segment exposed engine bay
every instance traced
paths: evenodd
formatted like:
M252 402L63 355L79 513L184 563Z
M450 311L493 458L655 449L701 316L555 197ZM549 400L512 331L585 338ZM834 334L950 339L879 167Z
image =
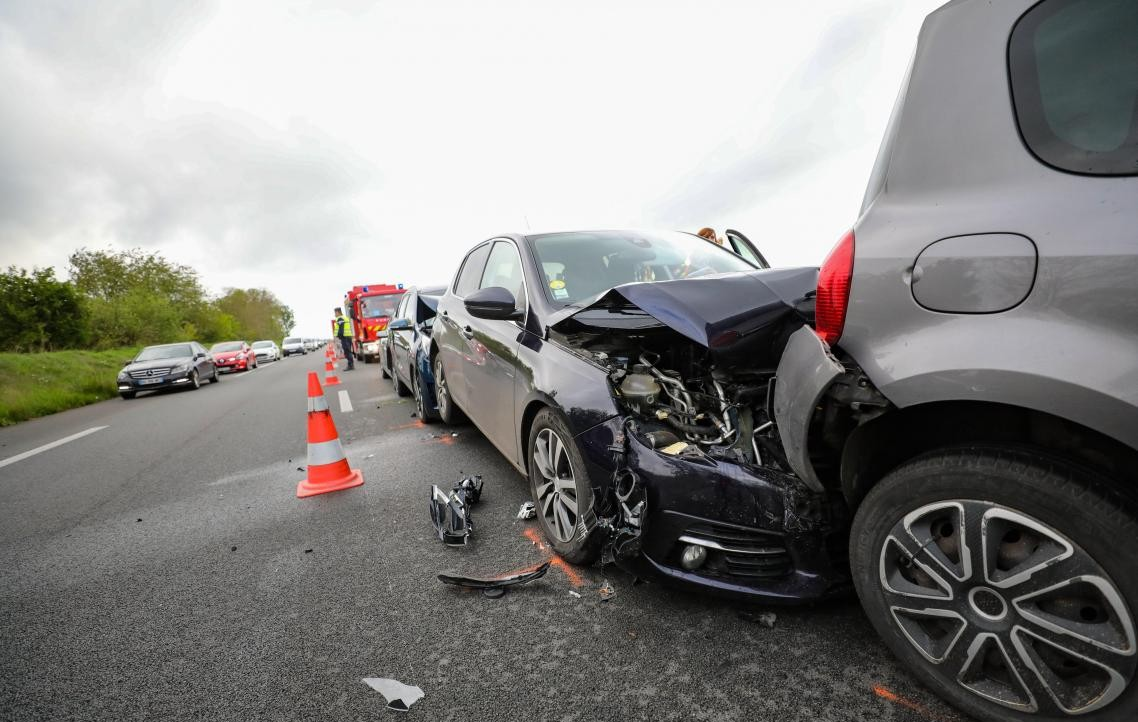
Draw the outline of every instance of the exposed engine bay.
M703 454L736 462L790 471L773 423L773 381L779 358L790 334L813 319L814 269L794 269L737 275L727 283L721 278L619 287L550 329L552 338L607 370L611 393L620 407L636 421L636 432L653 448L670 455Z

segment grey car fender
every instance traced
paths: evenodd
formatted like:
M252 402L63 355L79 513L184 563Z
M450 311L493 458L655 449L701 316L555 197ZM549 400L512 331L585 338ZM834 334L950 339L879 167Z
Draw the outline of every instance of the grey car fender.
M821 397L834 381L846 371L834 357L827 346L809 326L804 326L791 335L777 368L774 394L774 413L778 430L788 462L795 473L815 491L823 491L823 486L810 460L808 445L808 437L810 422Z

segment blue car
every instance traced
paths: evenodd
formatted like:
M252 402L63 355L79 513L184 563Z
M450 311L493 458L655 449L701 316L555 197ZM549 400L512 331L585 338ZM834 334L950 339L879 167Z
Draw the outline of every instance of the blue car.
M397 394L404 397L413 394L419 418L428 423L439 419L435 393L435 383L429 359L430 339L439 298L447 289L443 286L426 288L412 287L406 289L388 327L388 335L381 339L380 357L383 376L391 378Z

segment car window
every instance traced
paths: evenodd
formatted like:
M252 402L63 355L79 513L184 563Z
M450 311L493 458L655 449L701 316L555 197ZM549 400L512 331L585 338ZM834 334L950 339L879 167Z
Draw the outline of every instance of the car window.
M511 292L515 299L517 309L526 310L526 300L523 273L517 249L512 243L505 241L498 241L494 244L485 268L479 288L501 287Z
M1024 15L1013 30L1009 46L1009 66L1016 115L1024 141L1040 160L1063 170L1096 175L1138 175L1138 3L1133 0L1045 0Z
M408 294L404 294L400 301L393 318L406 318L407 314L408 300Z
M490 243L481 245L469 254L463 264L455 283L454 290L455 295L462 297L477 289L487 257L490 251Z
M759 258L747 243L733 235L727 234L728 241L731 243L732 247L736 253L759 268L764 268L768 266L762 261Z
M193 354L191 343L149 347L143 349L136 358L135 361L146 361L179 358L191 357Z
M210 350L215 353L231 352L243 350L244 346L243 342L224 342L222 343L218 343L213 345Z

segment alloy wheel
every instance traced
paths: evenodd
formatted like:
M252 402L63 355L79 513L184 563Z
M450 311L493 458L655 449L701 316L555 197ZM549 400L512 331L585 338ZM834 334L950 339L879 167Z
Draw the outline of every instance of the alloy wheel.
M449 409L450 400L449 395L449 388L443 372L441 358L435 360L436 403L439 411L443 418L446 419Z
M420 419L426 420L426 416L425 401L423 397L420 380L417 371L411 376L412 384L412 393L415 401L417 414Z
M198 373L196 370L192 371L190 376L192 387L196 389L200 388L200 381Z
M1087 553L1051 526L1006 506L979 500L950 500L926 505L902 517L887 534L879 553L879 583L894 626L931 665L933 673L986 700L1020 712L1052 716L1084 714L1105 707L1125 691L1134 678L1137 660L1134 620L1118 590L1103 568Z
M549 528L558 541L566 543L572 540L576 530L578 518L578 501L575 474L565 444L557 433L551 427L540 430L535 440L533 454L534 468L541 479L535 484L538 506Z

